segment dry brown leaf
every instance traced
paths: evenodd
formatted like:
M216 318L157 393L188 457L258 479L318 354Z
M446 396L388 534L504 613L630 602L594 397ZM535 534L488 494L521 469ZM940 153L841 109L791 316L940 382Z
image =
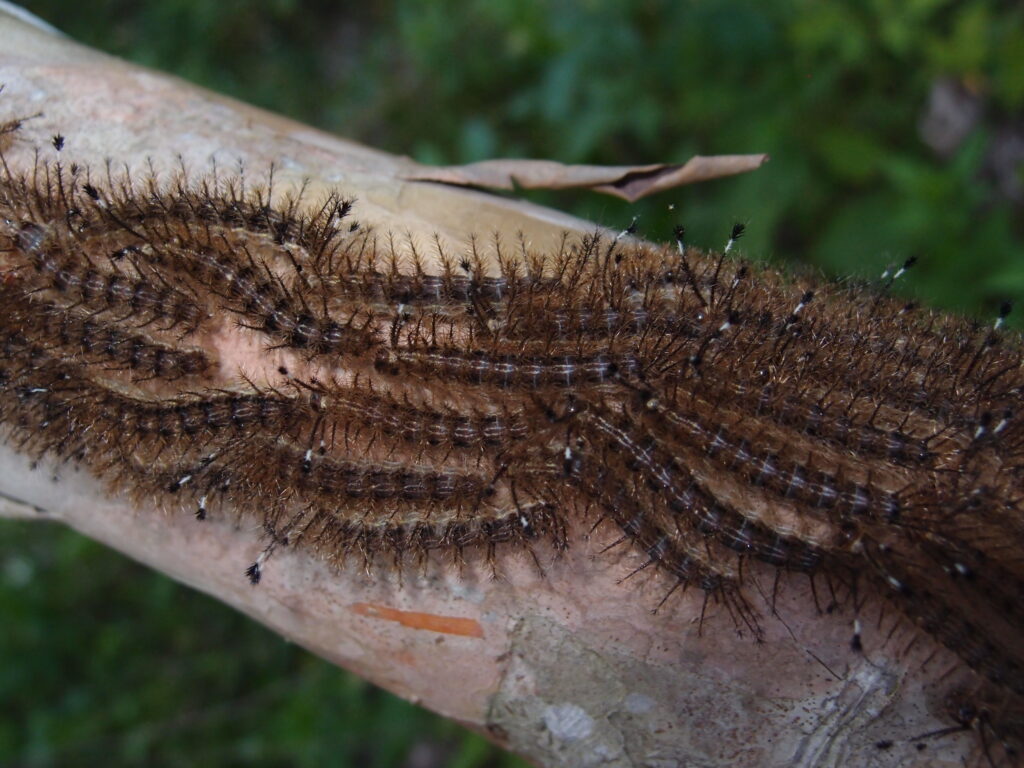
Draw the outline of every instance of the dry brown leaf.
M560 189L585 187L633 202L643 197L675 187L755 170L768 160L767 154L695 156L684 164L657 164L634 166L570 165L548 160L506 159L489 160L464 165L429 167L403 177L409 180L442 182L449 184L511 190L518 189Z

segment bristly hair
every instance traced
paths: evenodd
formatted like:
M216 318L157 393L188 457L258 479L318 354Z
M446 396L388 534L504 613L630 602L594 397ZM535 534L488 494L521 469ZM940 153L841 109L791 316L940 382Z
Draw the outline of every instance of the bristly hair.
M432 551L493 561L497 548L569 547L568 530L578 517L608 520L651 567L679 586L697 588L756 636L760 627L742 578L744 562L755 558L782 572L821 574L861 590L876 590L979 675L975 726L1015 749L1024 702L1024 433L1022 340L1002 326L1008 307L988 326L909 306L879 291L796 279L728 257L745 228L735 225L722 254L706 254L687 245L680 226L671 249L620 237L566 236L551 253L501 251L489 262L474 241L464 255L421 253L350 222L354 204L337 193L315 202L223 176L130 179L37 160L29 173L0 170L0 420L10 441L24 451L75 460L121 492L184 508L197 524L214 516L255 519L273 543L245 573L254 585L265 577L273 547L303 548L338 565L423 566ZM225 353L225 338L257 344L245 371ZM882 281L900 278L912 260Z

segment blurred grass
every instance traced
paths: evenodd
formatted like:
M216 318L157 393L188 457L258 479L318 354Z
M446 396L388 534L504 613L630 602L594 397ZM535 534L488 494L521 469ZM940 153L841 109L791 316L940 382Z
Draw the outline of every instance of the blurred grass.
M24 5L80 41L381 148L437 163L466 162L493 156L526 156L609 164L684 160L693 154L769 152L773 161L756 173L665 194L634 206L586 193L533 193L532 198L618 228L639 213L641 234L663 240L679 221L695 244L719 247L736 219L749 225L742 244L748 257L807 264L833 275L877 276L885 266L916 254L921 260L899 289L934 304L991 318L998 300L1024 295L1024 218L1020 201L999 191L998 175L1024 183L1024 172L992 161L1009 136L1024 137L1024 8L1018 2L930 0L588 0L340 3L326 0L162 0L158 2L35 0ZM0 766L384 766L469 768L521 765L472 736L311 657L231 611L64 530L5 522L0 533ZM938 157L921 139L919 127L931 86L944 77L981 106L978 122L948 156Z

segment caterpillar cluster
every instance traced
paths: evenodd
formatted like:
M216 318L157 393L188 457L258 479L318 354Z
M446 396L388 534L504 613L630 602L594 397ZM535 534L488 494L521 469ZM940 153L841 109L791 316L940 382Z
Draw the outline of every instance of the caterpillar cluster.
M211 361L201 349L180 349L175 346L158 342L124 328L97 315L63 308L51 303L28 300L21 292L0 287L0 299L10 316L12 326L16 324L22 329L26 339L32 339L42 348L60 350L63 354L76 355L97 363L105 363L110 367L130 370L140 378L153 377L171 380L183 377L202 376L210 367Z
M142 268L136 261L134 275L127 275L117 267L117 261L127 258L124 250L114 251L108 256L114 267L108 271L97 269L89 260L78 255L69 257L60 247L48 242L44 230L35 224L26 223L17 234L18 247L30 258L29 265L35 273L23 281L27 287L33 285L40 291L49 290L71 306L83 306L95 312L118 315L117 319L144 318L148 323L159 322L170 328L181 325L191 332L198 327L205 314L202 306L192 297L165 283L155 270Z
M743 578L747 560L884 594L911 621L956 654L1012 712L1024 706L1024 485L1024 346L999 320L991 327L906 305L877 289L816 283L691 248L682 241L660 248L622 237L567 236L551 254L472 242L464 255L452 255L438 242L429 254L349 222L354 204L336 193L317 203L224 176L92 180L86 169L39 161L29 173L0 173L0 298L11 311L0 314L0 423L20 450L77 461L119 491L189 509L200 521L217 515L257 520L274 547L304 548L335 563L423 565L434 551L460 560L475 550L492 562L497 548L567 547L573 523L606 520L641 558L676 587L697 589L755 635L761 630ZM287 368L254 359L259 376L221 359L217 342L235 333ZM1023 738L1012 717L990 716L985 724L1011 751ZM265 556L246 571L254 583L263 576Z

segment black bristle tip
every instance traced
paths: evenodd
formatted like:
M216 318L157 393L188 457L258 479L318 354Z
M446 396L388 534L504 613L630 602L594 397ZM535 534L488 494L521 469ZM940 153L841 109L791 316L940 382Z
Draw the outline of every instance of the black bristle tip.
M803 295L801 299L801 304L805 305L810 303L813 299L815 294L813 290L807 290Z
M906 270L912 267L916 264L918 260L918 256L912 256L904 261L902 268Z
M682 242L685 238L685 227L681 225L676 225L673 230L674 236L678 242Z
M65 137L58 133L53 136L51 141L53 146L58 152L62 150L65 144Z
M255 562L246 569L245 573L250 583L254 586L259 584L262 575L260 564Z
M999 309L999 318L1004 319L1012 312L1013 308L1013 302L1008 300L1001 302Z
M745 225L741 223L737 223L733 225L731 232L730 239L734 241L740 239L743 235L745 231Z

